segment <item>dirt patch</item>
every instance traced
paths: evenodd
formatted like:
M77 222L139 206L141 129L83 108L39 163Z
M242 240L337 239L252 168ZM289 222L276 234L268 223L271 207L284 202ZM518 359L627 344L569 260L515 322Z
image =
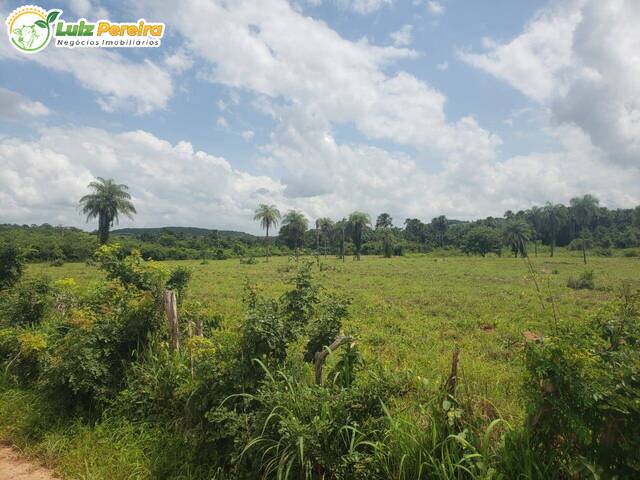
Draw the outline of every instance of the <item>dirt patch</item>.
M10 447L0 445L0 480L59 480L60 477L55 476L52 472L33 462L25 458Z

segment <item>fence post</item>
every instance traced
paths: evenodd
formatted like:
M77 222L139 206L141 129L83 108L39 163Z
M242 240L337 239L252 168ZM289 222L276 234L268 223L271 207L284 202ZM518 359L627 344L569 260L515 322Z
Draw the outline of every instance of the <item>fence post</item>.
M169 346L172 351L177 351L179 348L179 326L176 295L174 291L170 290L164 290L164 302L167 318L167 322L169 337Z

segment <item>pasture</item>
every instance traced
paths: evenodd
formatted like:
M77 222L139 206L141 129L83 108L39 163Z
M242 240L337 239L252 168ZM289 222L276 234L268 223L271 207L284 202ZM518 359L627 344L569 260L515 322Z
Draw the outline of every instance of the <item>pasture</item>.
M492 402L504 418L516 420L523 417L520 392L523 377L522 358L523 332L530 331L545 335L554 325L553 306L559 321L581 321L606 300L614 298L624 282L640 288L640 263L637 258L607 257L590 257L587 267L595 273L595 290L574 290L566 287L568 277L580 275L585 269L580 256L560 251L553 259L543 255L527 259L491 256L486 258L460 256L414 255L389 259L365 255L359 263L348 257L346 263L333 257L320 258L321 268L314 268L314 275L327 290L345 294L353 300L345 330L354 335L366 359L374 359L394 369L407 370L429 381L437 382L446 374L453 349L460 346L463 386ZM198 261L178 261L162 262L168 266L185 265L194 270L189 296L207 303L213 313L221 315L223 328L233 329L243 317L245 310L242 300L244 283L249 281L265 294L276 296L284 291L289 259L275 256L267 263L261 258L254 264L243 264L234 259L202 263ZM96 268L82 263L67 263L58 267L42 264L31 264L26 271L29 276L44 273L53 279L72 277L81 285L89 285L101 276Z

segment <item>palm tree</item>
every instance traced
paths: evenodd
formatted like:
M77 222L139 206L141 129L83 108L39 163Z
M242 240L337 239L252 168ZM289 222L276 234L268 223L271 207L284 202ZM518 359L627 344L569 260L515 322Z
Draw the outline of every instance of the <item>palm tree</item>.
M505 243L511 246L512 251L517 258L519 252L523 258L527 256L526 247L527 242L529 242L532 233L531 228L528 223L521 219L513 218L505 223L503 232Z
M278 209L275 205L260 204L258 208L255 210L254 221L260 221L262 228L266 230L266 236L265 240L266 246L266 261L269 261L270 246L269 241L269 228L276 227L281 217L281 215Z
M336 222L333 228L333 234L334 240L338 245L339 259L340 257L344 263L345 261L345 241L346 231L348 224L348 220L344 218L341 220Z
M550 236L550 256L553 257L555 248L557 235L561 228L562 228L566 225L568 218L567 208L561 204L553 204L549 202L543 208L543 224Z
M382 213L377 217L376 224L376 230L381 230L383 233L383 256L387 258L391 258L393 253L392 248L391 242L391 238L392 218L388 213Z
M525 213L527 220L532 228L532 239L534 243L535 256L537 257L537 243L541 236L542 230L543 229L544 215L543 209L537 206L533 206L528 210Z
M294 246L297 255L300 247L304 238L304 235L308 228L308 220L300 211L291 210L284 216L282 224L285 231L281 233L285 233L288 238Z
M319 255L319 240L321 235L323 237L324 249L324 257L327 253L327 245L328 239L334 227L334 222L330 219L326 217L323 217L316 220L316 246Z
M448 227L448 223L447 218L443 215L432 219L431 224L434 230L438 233L439 243L441 248L445 247L444 246L445 233L446 233Z
M133 214L137 213L135 208L131 201L131 195L127 192L128 186L121 184L116 184L114 180L98 177L87 186L94 192L82 197L79 202L83 214L87 215L87 222L93 218L98 218L98 235L100 244L106 244L108 240L110 228L119 221L119 214L125 215L133 220Z
M370 225L371 221L369 215L363 212L355 211L349 215L348 221L351 233L352 240L355 248L355 255L357 260L360 261L360 254L363 238L363 232L367 225Z
M582 247L584 264L587 264L586 253L586 241L585 237L586 231L592 220L597 214L599 205L599 201L594 195L587 194L582 197L575 197L570 200L571 209L571 213L575 221L580 227L580 232L582 240Z

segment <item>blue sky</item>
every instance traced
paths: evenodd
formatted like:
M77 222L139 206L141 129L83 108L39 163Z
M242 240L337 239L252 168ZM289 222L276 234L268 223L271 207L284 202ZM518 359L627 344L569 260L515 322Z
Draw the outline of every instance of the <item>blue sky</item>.
M339 218L358 208L373 215L387 210L399 225L407 217L429 218L441 214L464 219L497 214L551 201L566 202L575 195L593 192L609 207L631 207L640 203L640 90L638 86L640 37L635 26L640 18L640 6L632 0L556 0L552 1L374 0L241 0L226 2L207 0L119 2L72 0L39 4L46 9L61 8L66 22L82 17L136 22L138 18L166 22L166 33L158 49L65 49L52 46L29 57L12 48L6 36L0 45L0 222L85 225L75 206L91 178L104 175L129 185L139 212L135 226L184 225L257 231L251 212L261 202L302 210L312 220L320 216ZM21 3L3 1L0 10L4 18Z

